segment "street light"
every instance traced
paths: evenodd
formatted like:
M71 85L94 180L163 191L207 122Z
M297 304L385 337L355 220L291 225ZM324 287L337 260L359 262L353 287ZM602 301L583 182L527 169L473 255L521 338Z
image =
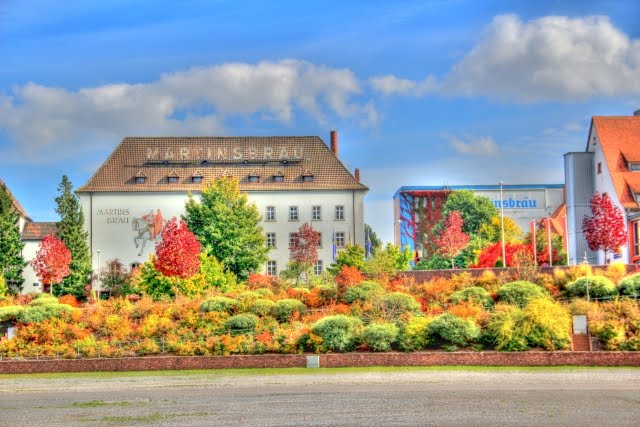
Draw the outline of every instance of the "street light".
M500 197L501 219L501 234L502 256L502 262L503 268L507 266L506 263L506 255L505 242L504 219L504 215L503 192L503 181L499 181L500 191Z

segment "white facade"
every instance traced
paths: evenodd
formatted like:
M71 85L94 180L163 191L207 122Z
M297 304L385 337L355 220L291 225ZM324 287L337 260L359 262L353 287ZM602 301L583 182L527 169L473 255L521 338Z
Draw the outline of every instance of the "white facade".
M275 246L268 254L269 260L276 262L277 273L284 269L289 259L289 234L297 231L303 223L308 222L321 234L322 243L318 253L324 269L333 262L333 237L343 235L345 244L351 242L364 246L364 192L351 190L310 190L306 191L262 191L248 192L249 201L255 204L263 220L261 224L265 233L275 233ZM144 263L155 250L155 241L147 231L140 234L142 217L151 214L157 218L159 213L164 222L174 217L179 217L185 213L186 192L101 192L97 193L79 193L92 252L94 270L104 266L110 260L117 259L126 265ZM265 221L267 206L275 207L275 221ZM289 211L291 206L298 206L298 220L289 220ZM321 220L312 220L313 206L320 206ZM336 206L344 208L344 219L336 219ZM194 193L194 197L199 200L199 193Z
M41 240L24 240L25 245L22 251L23 258L28 263L22 272L22 276L24 279L23 285L21 293L26 294L34 292L42 292L42 286L40 281L31 265L31 261L35 258L41 242Z

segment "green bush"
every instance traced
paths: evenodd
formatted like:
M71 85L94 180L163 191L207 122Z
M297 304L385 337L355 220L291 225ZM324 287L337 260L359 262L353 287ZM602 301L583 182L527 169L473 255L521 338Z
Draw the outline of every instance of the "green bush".
M398 340L398 346L401 351L415 351L424 350L430 343L428 332L428 326L432 319L424 317L415 316L401 324Z
M11 320L16 320L25 309L23 306L6 306L4 307L0 307L0 322Z
M205 312L226 312L231 314L237 307L238 303L235 299L230 298L221 296L209 298L202 302L200 306L200 311Z
M586 291L587 281L588 279L589 293L590 298L606 298L618 295L618 291L614 283L606 277L594 275L588 277L584 276L579 278L574 281L567 284L566 289L568 295L572 297L586 297Z
M421 306L411 295L400 292L393 292L384 295L381 300L381 307L385 312L387 316L398 316L402 314L411 312L412 313L417 314L421 313Z
M331 301L338 301L338 289L337 285L333 284L322 284L315 287L319 290L319 295L323 303L327 303Z
M9 290L6 284L6 280L2 274L0 274L0 298L5 297L9 292Z
M301 315L306 312L306 308L305 304L298 300L294 299L283 299L276 302L273 312L275 317L281 322L288 322L291 318L296 312Z
M532 299L548 297L548 294L545 289L533 283L526 281L517 281L508 283L502 286L498 289L498 297L499 301L518 306L522 308L527 305L528 301Z
M631 275L622 279L618 288L621 295L625 295L630 296L636 298L640 297L640 272L635 274Z
M466 302L473 301L479 304L488 309L493 306L494 302L490 295L488 291L481 287L473 286L460 291L456 292L451 295L451 301L453 304L457 304L461 302Z
M254 332L259 318L255 315L250 313L243 313L241 314L235 315L225 320L224 324L225 328L233 332L238 333L245 333L245 334Z
M391 350L391 345L397 340L399 333L399 329L394 323L372 323L365 327L362 333L362 339L365 344L374 351L383 352Z
M73 309L71 306L64 304L47 304L43 305L28 306L20 313L17 319L19 322L26 323L38 323L51 318L60 316L64 313L71 313Z
M527 340L526 332L522 326L525 321L523 311L515 306L509 306L492 314L486 327L483 333L482 340L496 349L500 351L526 351L529 347Z
M367 302L372 301L384 293L384 288L376 282L372 281L364 281L359 284L347 288L343 295L343 299L346 303L350 304L357 301L360 302Z
M640 351L640 337L634 337L620 344L618 348L622 351Z
M362 327L362 322L359 318L342 315L324 317L314 324L311 330L312 334L322 338L322 342L317 345L317 350L322 351L334 351L343 352L355 349Z
M266 299L257 299L250 304L248 308L249 312L261 317L265 317L270 316L273 314L276 303L273 301Z
M262 296L262 297L266 297L273 296L274 294L272 290L267 288L261 288L254 290L254 292Z
M33 306L37 306L53 304L58 304L58 299L55 297L47 293L41 293L36 296L36 298L28 305Z
M461 346L466 346L479 337L479 328L472 320L460 318L449 313L445 313L434 319L428 326L429 337L436 341L443 341L447 344L453 344Z

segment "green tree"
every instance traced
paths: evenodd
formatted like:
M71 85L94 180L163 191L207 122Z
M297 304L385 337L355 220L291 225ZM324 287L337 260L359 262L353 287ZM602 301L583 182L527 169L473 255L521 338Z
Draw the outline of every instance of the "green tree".
M348 244L346 247L338 252L335 262L326 268L331 274L336 275L339 273L343 266L355 267L361 271L365 265L365 250L361 246Z
M230 178L221 178L210 182L203 188L200 202L196 201L192 195L187 199L185 220L189 229L196 235L205 249L223 263L226 269L242 279L246 279L251 272L258 271L267 260L268 249L265 244L265 238L260 224L261 218L255 205L248 202L247 195L240 192L238 180Z
M370 255L374 255L382 246L382 242L377 235L370 225L365 224L365 250L368 249Z
M482 225L479 230L478 235L490 243L501 242L502 236L502 223L500 215L497 215L491 218L490 222ZM522 243L523 235L522 231L515 221L507 216L504 216L504 230L505 242L517 244L518 243Z
M449 213L453 211L460 211L463 221L463 232L472 236L478 233L481 227L486 224L490 224L493 217L498 215L498 211L489 198L475 195L471 190L459 190L451 193L443 206L442 214L443 218L448 217Z
M22 270L27 265L22 255L24 243L22 242L19 227L19 215L13 203L13 198L4 184L0 182L0 272L4 277L10 293L17 294L22 290L22 284L24 280L22 277Z
M72 184L67 176L63 174L61 183L58 187L59 195L55 200L57 205L56 210L61 219L57 224L57 235L65 244L71 253L70 275L64 278L60 285L55 287L54 292L57 296L61 295L70 294L78 298L83 298L85 294L85 286L89 283L92 269L91 260L91 255L88 243L88 234L84 227L84 217L79 199L74 193Z
M376 275L383 274L393 275L398 271L405 271L410 269L410 263L413 258L413 254L407 245L402 249L395 245L389 243L383 249L378 251L375 256L365 262L364 272Z

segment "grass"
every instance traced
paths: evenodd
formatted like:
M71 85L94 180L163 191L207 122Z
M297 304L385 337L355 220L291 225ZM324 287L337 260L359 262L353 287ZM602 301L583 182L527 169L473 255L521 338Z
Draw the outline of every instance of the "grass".
M506 371L523 372L567 372L620 369L640 369L636 367L599 367L577 366L453 366L431 366L387 367L376 366L372 367L322 368L317 369L303 368L258 368L236 369L188 370L148 371L98 372L56 373L18 374L0 374L0 381L4 379L31 378L53 379L60 378L98 378L149 377L198 376L215 377L235 377L258 376L285 375L347 374L354 373L368 373L372 372L381 373L452 371L485 372L502 372Z
M191 417L206 416L215 415L215 413L205 412L199 413L185 413L167 414L155 413L147 415L133 416L109 416L98 419L90 420L93 421L99 421L113 423L125 423L138 421L157 422L167 420L172 418L181 417Z

